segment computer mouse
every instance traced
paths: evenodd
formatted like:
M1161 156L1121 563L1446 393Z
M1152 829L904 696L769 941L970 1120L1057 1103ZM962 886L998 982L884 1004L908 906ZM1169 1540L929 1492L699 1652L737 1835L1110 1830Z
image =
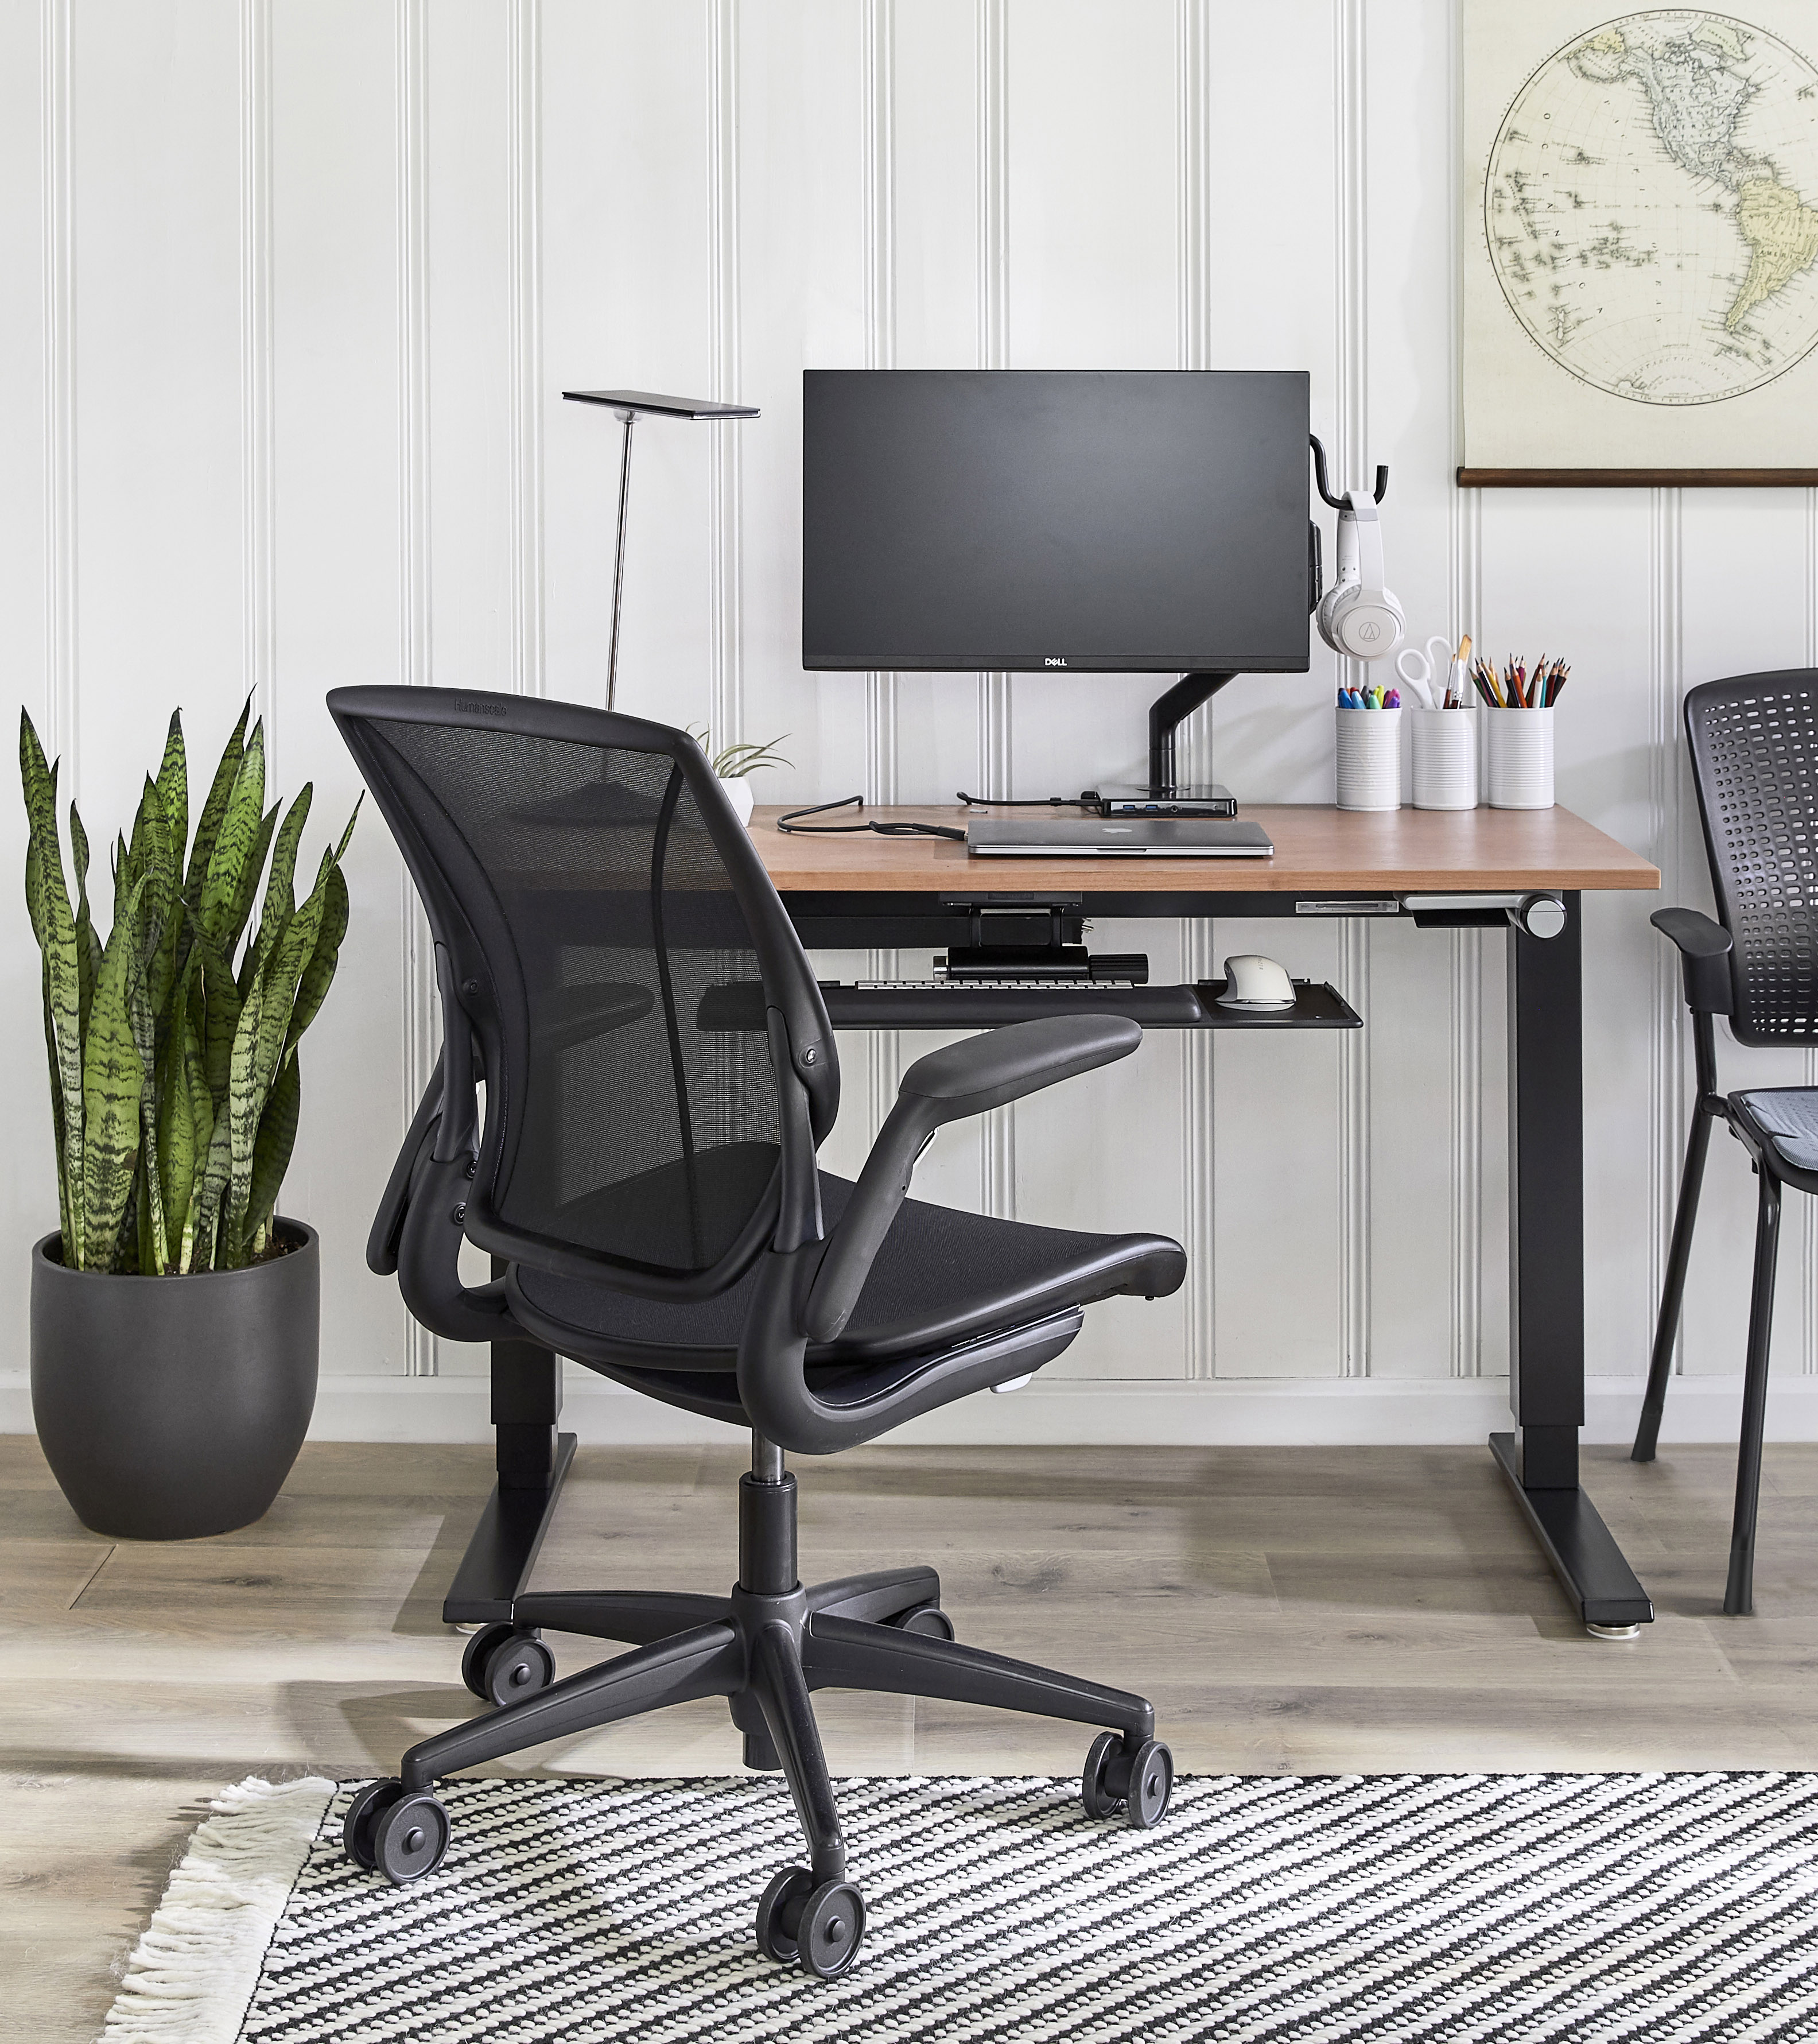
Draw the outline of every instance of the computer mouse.
M1293 1007L1296 997L1288 972L1276 961L1261 955L1238 955L1225 959L1226 992L1218 998L1218 1005L1251 1010L1281 1010Z

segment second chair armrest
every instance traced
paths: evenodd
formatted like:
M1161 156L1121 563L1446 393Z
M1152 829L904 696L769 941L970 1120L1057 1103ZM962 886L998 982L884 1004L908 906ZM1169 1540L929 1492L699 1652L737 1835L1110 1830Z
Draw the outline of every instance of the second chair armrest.
M1732 941L1730 933L1710 917L1697 910L1675 907L1655 911L1650 919L1653 925L1674 943L1681 954L1685 999L1693 1013L1730 1014L1733 1007L1730 963Z
M368 1267L377 1275L393 1276L397 1270L398 1249L409 1200L439 1127L443 1078L439 1063L431 1078L401 1147L369 1233L366 1254Z
M956 1042L915 1062L902 1077L897 1102L883 1125L819 1266L804 1315L804 1331L812 1342L832 1340L850 1320L871 1266L904 1200L915 1162L940 1125L987 1111L1131 1054L1142 1041L1141 1026L1122 1016L1083 1015L1049 1017L1007 1027Z

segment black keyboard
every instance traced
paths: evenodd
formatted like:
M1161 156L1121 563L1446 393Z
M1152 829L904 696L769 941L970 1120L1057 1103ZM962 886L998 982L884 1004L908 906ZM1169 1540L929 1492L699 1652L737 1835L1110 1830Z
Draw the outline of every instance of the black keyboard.
M1205 1016L1193 986L1135 985L1103 982L1064 982L1007 979L857 984L823 983L820 989L835 1027L959 1028L993 1025L1060 1014L1106 1014L1124 1016L1149 1026L1198 1026Z
M947 980L819 983L831 1022L839 1028L980 1029L1049 1016L1080 1013L1125 1016L1146 1027L1257 1029L1359 1028L1361 1018L1329 984L1296 980L1294 1007L1283 1012L1248 1013L1217 1005L1225 982L1214 979L1195 985L1141 985L1099 982ZM707 1031L763 1031L766 1024L763 986L752 981L708 988L698 1006L697 1026Z

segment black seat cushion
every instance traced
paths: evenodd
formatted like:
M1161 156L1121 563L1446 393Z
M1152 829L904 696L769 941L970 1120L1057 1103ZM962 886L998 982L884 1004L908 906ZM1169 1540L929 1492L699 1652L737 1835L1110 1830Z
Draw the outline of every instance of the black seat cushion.
M809 1366L842 1366L924 1354L988 1330L1022 1324L1047 1312L1125 1293L1153 1297L1172 1293L1184 1280L1185 1254L1178 1243L1153 1235L1090 1235L999 1220L911 1200L905 1201L873 1266L851 1320L838 1341L809 1348ZM755 1275L702 1302L675 1304L627 1295L598 1281L557 1275L520 1263L512 1266L508 1289L515 1318L530 1331L576 1360L670 1370L726 1371L731 1369ZM853 1194L852 1181L820 1174L823 1219L830 1232Z
M1786 1169L1798 1174L1818 1174L1818 1088L1755 1089L1729 1096L1732 1108L1740 1108Z

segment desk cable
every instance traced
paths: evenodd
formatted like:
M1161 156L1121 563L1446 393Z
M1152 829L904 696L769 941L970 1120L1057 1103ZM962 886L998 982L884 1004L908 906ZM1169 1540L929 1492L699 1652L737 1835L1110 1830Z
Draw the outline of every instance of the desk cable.
M778 817L776 827L781 833L795 835L837 834L871 832L888 836L942 838L965 842L966 832L956 828L912 821L880 822L870 820L845 824L805 824L797 820L836 810L865 806L864 797L857 795L791 811ZM955 799L964 808L1045 807L1100 808L1101 798L1097 790L1084 790L1078 797L1007 799L980 797L958 790Z
M1098 809L1103 806L1103 798L1098 790L1087 789L1075 797L1052 796L1041 798L995 798L976 797L962 790L957 792L956 799L963 807L1075 807Z
M777 817L776 828L782 834L819 835L869 832L894 837L930 837L965 842L967 833L956 828L910 821L881 822L872 820L843 824L804 824L797 820L830 812L865 805L862 796L856 795L800 809Z

